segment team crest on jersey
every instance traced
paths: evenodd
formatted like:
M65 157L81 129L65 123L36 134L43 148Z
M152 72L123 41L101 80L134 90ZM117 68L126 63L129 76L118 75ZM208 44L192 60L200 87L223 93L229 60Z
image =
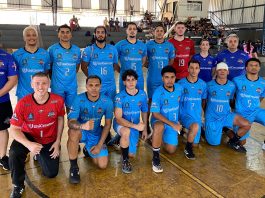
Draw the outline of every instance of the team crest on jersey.
M243 85L242 87L242 91L246 91L246 85Z
M214 91L210 94L213 96L216 96L216 91Z
M48 113L48 117L52 117L55 116L55 112L52 111Z
M86 114L88 114L88 109L86 108L85 107L83 113Z
M112 53L109 53L109 58L112 59L113 57Z
M169 53L169 49L167 47L165 50L166 55L167 54Z
M78 55L77 54L73 54L73 59L76 60L78 59Z
M129 54L129 49L125 49L125 53L128 54Z
M208 61L208 64L211 65L212 63L212 61Z
M138 103L139 108L142 104L142 102L138 102Z
M189 92L187 88L184 88L184 94L188 94Z
M168 105L168 99L164 99L164 105Z
M127 101L124 106L125 108L129 108L129 103Z
M12 116L12 119L16 120L17 122L18 120L16 113L15 112Z
M30 113L28 116L28 120L34 120L34 116L33 113Z
M256 92L261 93L261 88L258 88L257 87Z
M98 58L98 54L94 54L94 58Z
M143 54L143 52L140 48L138 51L139 54Z
M104 111L103 110L100 106L100 108L98 108L97 113L100 114Z
M115 101L118 102L120 102L120 98L118 96Z
M200 89L198 89L198 94L202 94L202 90Z
M238 61L237 62L242 64L243 62L243 60L242 59L238 59Z
M40 66L41 65L45 64L44 63L44 62L41 58L39 61Z
M27 59L23 59L22 61L22 65L25 66L27 65Z
M230 96L231 95L230 91L227 91L226 96Z
M190 47L187 46L185 49L186 50L190 50Z
M57 54L57 59L62 59L62 54L60 53Z

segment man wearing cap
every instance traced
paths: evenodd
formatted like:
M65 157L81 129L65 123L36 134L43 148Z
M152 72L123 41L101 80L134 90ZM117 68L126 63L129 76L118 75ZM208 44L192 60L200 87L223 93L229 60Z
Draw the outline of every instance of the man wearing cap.
M227 79L229 72L227 63L222 62L217 64L216 71L216 79L211 81L207 83L207 105L205 115L205 135L207 142L211 145L220 145L222 136L222 131L224 127L231 128L234 126L239 126L238 131L233 135L229 135L228 145L235 150L239 152L246 152L246 150L241 143L239 139L244 135L245 135L250 128L250 123L245 119L237 114L231 112L231 105L233 101L235 91L235 87L234 83Z
M230 34L226 39L227 45L228 47L229 48L222 51L217 54L216 59L217 63L223 62L227 64L229 68L229 70L228 79L231 80L235 77L239 76L240 75L245 74L245 64L246 62L249 58L247 54L243 51L238 49L239 39L239 37L235 34Z

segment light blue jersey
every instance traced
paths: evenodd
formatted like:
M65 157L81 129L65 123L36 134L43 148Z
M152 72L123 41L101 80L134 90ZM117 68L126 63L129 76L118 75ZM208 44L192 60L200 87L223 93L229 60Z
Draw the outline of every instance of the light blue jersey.
M217 63L224 62L228 65L229 69L229 72L228 79L231 80L235 77L245 74L245 64L248 59L249 59L248 54L240 50L238 50L235 52L233 52L233 53L226 49L221 52L217 54L216 59Z
M258 78L258 80L254 81L249 80L246 76L247 75L242 75L233 79L234 82L236 86L236 112L239 113L245 117L248 115L250 115L257 110L260 109L260 98L264 98L265 96L265 80L261 77Z
M148 67L147 76L147 86L148 98L152 98L152 96L156 88L163 84L162 80L161 71L164 67L168 65L170 60L175 58L175 51L174 47L170 42L166 41L162 43L158 43L154 40L153 40L151 41L150 41L146 44L147 48Z
M45 72L50 69L50 57L48 52L42 48L38 48L36 52L33 53L29 52L24 48L20 48L12 54L13 57L16 63L18 70L18 82L16 94L19 100L23 97L31 93L33 93L33 89L31 87L31 80L33 75L38 72Z
M126 39L120 41L115 45L118 52L118 54L121 66L119 84L120 82L120 91L125 89L125 87L121 78L121 77L125 70L132 69L138 74L137 88L143 90L144 88L144 80L142 66L142 58L146 57L147 53L146 46L142 41L137 40L135 44L131 43Z
M203 80L203 81L208 82L212 80L212 70L215 66L216 68L216 59L212 56L209 54L206 58L202 57L200 53L196 54L191 58L194 60L198 60L196 61L200 62L200 71L198 77Z
M101 94L103 94L109 97L110 97L113 101L116 94L116 87L115 80L113 64L118 64L118 54L116 49L113 45L107 44L106 44L104 48L100 48L95 44L92 45L87 47L86 47L82 55L82 61L88 63L88 75L96 75L100 77L102 82L101 90ZM111 94L110 92L111 89Z

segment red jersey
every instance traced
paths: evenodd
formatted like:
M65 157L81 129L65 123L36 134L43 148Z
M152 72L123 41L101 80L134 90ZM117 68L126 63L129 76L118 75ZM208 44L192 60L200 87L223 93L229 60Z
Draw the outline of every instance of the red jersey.
M178 41L173 38L172 38L167 41L171 42L174 45L175 49L175 55L176 55L174 60L173 67L175 68L176 72L176 77L177 79L181 79L188 76L188 63L193 55L195 54L194 42L191 39L187 38L181 41Z
M64 116L65 112L64 107L64 101L62 97L52 93L49 93L49 98L46 103L42 104L38 104L33 97L33 94L30 94L21 99L17 104L13 115L10 121L11 124L18 127L21 127L22 132L29 133L33 137L35 141L41 144L47 144L55 141L57 137L58 116Z

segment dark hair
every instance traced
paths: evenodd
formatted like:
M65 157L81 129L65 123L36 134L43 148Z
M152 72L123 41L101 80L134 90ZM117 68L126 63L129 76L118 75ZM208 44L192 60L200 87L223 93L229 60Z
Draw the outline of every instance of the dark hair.
M155 26L154 30L155 30L159 27L162 27L164 31L165 32L166 32L165 27L164 28L163 24L159 24Z
M48 73L42 72L38 72L36 73L32 76L32 80L34 77L47 77L49 80L49 76Z
M194 59L191 59L188 63L188 67L189 67L191 63L195 63L199 65L200 68L200 62Z
M206 42L210 43L208 39L203 39L205 38L201 39L200 44L201 45L203 41L208 41Z
M66 24L59 26L57 30L59 33L60 29L64 28L68 28L71 32L72 31L70 26L69 26Z
M107 34L107 28L106 30L105 26L97 26L94 30L94 32L95 34L98 28L103 28L105 32L106 36Z
M165 66L161 71L161 73L162 77L165 73L169 72L170 73L174 73L176 76L176 71L172 66L168 65L169 66Z
M127 78L127 76L132 76L137 80L138 79L138 75L134 70L130 69L129 70L125 70L123 74L122 75L122 79L124 82Z
M101 78L99 76L95 75L91 75L89 76L88 76L86 80L86 85L89 79L98 79L101 85Z
M261 63L259 59L255 58L251 58L247 60L245 64L245 66L246 68L248 64L251 60L252 61L259 63L259 66L261 66Z
M130 25L134 25L137 29L137 27L136 23L132 22L128 22L130 23L127 23L127 30L129 26Z
M186 24L184 22L180 21L179 21L175 24L175 28L177 25L184 25L186 28Z

